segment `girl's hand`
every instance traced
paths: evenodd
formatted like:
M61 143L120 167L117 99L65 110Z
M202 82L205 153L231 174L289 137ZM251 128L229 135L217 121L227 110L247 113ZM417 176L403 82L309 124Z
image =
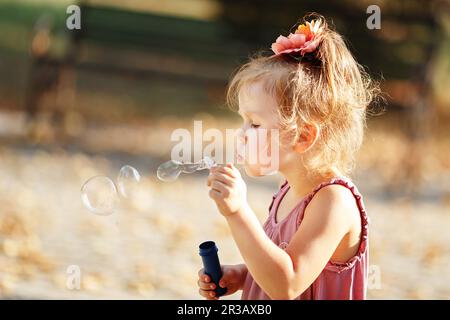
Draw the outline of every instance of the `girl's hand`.
M242 265L222 265L221 267L223 275L219 282L220 287L227 288L226 292L223 296L231 295L237 291L242 289L247 273L247 269L245 265L241 264ZM204 273L204 268L201 268L198 273L199 278L197 283L199 287L199 294L209 300L217 300L220 298L216 296L215 291L216 285L212 282L210 277Z
M210 174L207 180L207 185L211 188L208 195L215 201L218 208L223 216L230 216L236 213L242 209L247 205L246 195L247 191L246 185L239 172L231 163L227 163L227 165L223 167L219 166L212 167L210 170Z

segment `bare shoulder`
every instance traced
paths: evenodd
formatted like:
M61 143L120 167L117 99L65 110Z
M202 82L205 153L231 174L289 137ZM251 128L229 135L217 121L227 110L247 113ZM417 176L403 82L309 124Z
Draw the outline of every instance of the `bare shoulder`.
M349 231L354 225L359 223L360 219L360 214L354 195L347 187L337 184L333 184L331 185L325 186L318 191L314 196L305 211L305 215L310 214L315 216L323 222L328 221L336 226L338 225L344 229Z

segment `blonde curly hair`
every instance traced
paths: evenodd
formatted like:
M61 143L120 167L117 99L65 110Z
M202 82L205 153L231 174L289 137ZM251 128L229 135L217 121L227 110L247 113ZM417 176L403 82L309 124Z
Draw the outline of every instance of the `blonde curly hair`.
M378 86L374 83L361 65L357 63L340 35L329 27L324 17L316 14L311 14L304 17L304 21L313 17L319 20L322 27L319 35L320 43L315 53L315 59L300 62L285 55L275 55L269 56L259 53L254 56L234 73L228 86L227 95L228 105L234 110L238 109L238 96L242 88L257 81L262 81L264 89L267 93L273 95L278 103L278 110L281 130L296 142L301 132L302 124L315 123L320 127L319 136L314 146L303 157L305 166L309 172L328 173L332 167L345 174L350 174L354 166L356 152L362 144L366 119L367 108L378 90Z

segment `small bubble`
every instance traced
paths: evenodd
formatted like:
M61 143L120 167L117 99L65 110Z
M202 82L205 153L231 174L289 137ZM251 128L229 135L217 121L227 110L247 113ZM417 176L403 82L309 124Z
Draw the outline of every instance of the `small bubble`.
M129 165L124 165L120 170L117 179L117 184L119 192L123 197L128 198L134 194L139 182L141 177L138 171L133 167Z
M94 176L86 181L83 185L81 189L81 198L83 203L88 210L93 213L99 215L111 215L117 207L118 201L117 189L113 181L109 178L105 176Z
M157 177L161 180L166 182L170 182L176 180L180 174L182 170L182 163L174 160L170 160L160 165L157 170Z

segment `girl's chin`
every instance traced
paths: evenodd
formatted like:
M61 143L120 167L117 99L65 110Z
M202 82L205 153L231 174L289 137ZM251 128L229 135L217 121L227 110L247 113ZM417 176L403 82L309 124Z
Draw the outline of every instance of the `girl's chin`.
M252 177L257 177L261 175L255 173L254 170L253 170L250 168L246 166L244 166L245 171L247 176Z
M260 176L256 173L258 173L258 170L252 166L244 162L243 167L247 176L254 177Z
M247 175L251 177L258 177L270 175L275 174L279 171L275 170L265 170L264 168L252 166L252 165L245 164L244 167L244 169Z

